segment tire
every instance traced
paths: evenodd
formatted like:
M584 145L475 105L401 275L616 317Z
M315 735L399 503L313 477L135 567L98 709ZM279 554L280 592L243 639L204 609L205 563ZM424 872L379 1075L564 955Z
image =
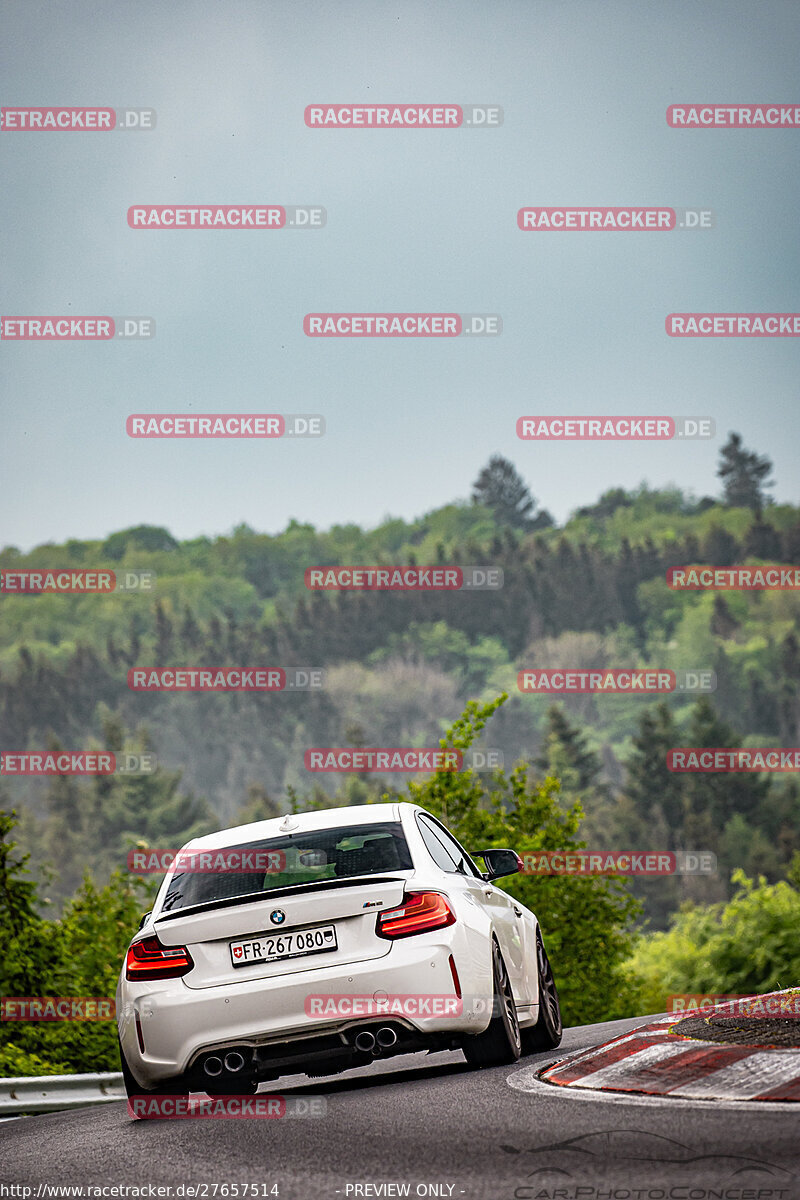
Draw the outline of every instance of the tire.
M539 1016L535 1026L522 1032L524 1052L529 1053L552 1049L558 1046L562 1040L563 1029L558 994L551 966L544 945L540 930L537 928L536 950L539 1002Z
M521 1057L521 1036L511 984L497 941L492 940L493 987L493 1014L487 1029L480 1034L468 1037L461 1046L468 1064L476 1069L512 1064Z

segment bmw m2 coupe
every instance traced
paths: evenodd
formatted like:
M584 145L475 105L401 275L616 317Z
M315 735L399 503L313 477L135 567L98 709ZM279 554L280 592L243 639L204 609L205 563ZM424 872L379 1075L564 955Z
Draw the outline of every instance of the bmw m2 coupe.
M513 849L487 849L469 854L435 817L411 803L386 803L303 813L232 828L188 843L168 871L153 906L129 947L117 990L117 1015L123 1075L129 1096L202 1092L214 1096L254 1094L260 1083L300 1071L312 1077L334 1074L385 1057L414 1052L460 1049L475 1068L512 1063L525 1051L558 1046L562 1031L558 994L536 916L492 881L520 870L521 863Z

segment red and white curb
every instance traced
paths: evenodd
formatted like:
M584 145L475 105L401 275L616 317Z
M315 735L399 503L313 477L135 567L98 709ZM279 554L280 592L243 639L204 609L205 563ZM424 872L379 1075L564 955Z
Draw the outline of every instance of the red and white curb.
M542 1082L567 1088L637 1093L687 1099L783 1101L800 1101L800 1048L788 1048L723 1044L686 1038L671 1031L683 1016L674 1014L547 1067L538 1074ZM725 1004L703 1014L717 1013L725 1016Z

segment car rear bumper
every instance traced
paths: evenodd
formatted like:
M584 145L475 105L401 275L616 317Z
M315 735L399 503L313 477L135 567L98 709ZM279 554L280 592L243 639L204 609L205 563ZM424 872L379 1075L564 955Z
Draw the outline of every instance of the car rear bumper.
M459 1012L449 960L452 953L459 968L463 993L473 996L491 994L491 977L475 978L473 962L458 944L447 944L433 935L397 941L383 958L205 989L188 988L181 979L154 983L121 981L117 996L119 1033L125 1057L137 1081L145 1088L190 1071L204 1052L240 1045L277 1048L280 1042L290 1055L294 1042L301 1052L303 1040L369 1025L394 1023L395 1019L413 1035L472 1034L485 1030L491 1015L486 1005L470 1002ZM399 1012L395 998L442 997L451 1003L406 1003ZM359 1011L349 1014L341 1000L331 1006L332 997L359 997ZM366 1000L373 1000L376 1011L370 1012Z

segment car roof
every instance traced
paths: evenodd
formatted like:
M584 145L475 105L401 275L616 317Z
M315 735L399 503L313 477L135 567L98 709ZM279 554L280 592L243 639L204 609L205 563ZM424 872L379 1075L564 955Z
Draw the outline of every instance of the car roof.
M353 825L366 825L389 821L396 822L402 819L403 814L421 810L419 806L404 802L335 807L293 814L285 814L278 817L220 830L212 834L194 839L185 845L185 849L214 849L247 843L264 839L276 838L294 833L304 833L333 828L344 824Z

